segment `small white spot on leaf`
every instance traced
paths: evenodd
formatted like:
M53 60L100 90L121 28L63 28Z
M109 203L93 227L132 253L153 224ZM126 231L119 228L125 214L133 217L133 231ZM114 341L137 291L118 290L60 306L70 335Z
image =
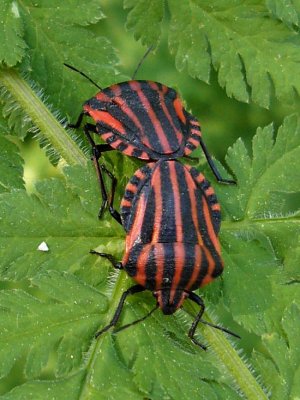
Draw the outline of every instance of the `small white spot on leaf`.
M37 250L45 252L49 251L49 249L47 243L43 241L44 242L41 242L37 249Z

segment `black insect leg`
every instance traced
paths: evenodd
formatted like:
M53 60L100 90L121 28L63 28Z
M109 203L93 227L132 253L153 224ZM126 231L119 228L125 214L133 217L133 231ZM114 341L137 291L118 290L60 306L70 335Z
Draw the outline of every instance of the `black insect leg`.
M197 328L198 324L200 321L205 309L205 306L202 299L194 293L193 292L189 292L189 299L193 301L200 306L200 310L192 324L192 325L188 333L188 335L193 342L195 344L205 350L208 348L202 344L195 339L194 337L196 328Z
M156 305L153 309L149 311L146 315L130 323L125 325L114 331L114 333L118 333L123 330L134 325L138 324L138 323L143 321L149 317L154 311L158 309L159 305Z
M116 261L116 260L113 255L105 253L98 252L94 250L90 250L90 253L93 254L100 256L109 260L113 267L117 269L123 269L123 266L121 262Z
M207 321L201 319L200 321L201 323L209 326L222 331L227 333L239 339L241 339L241 337L237 334L227 329L217 325L210 323Z
M113 208L114 197L117 181L113 174L109 171L106 168L103 164L99 164L99 159L103 152L114 150L111 146L107 144L100 144L96 145L89 132L93 132L97 133L96 126L89 123L85 124L83 129L86 136L92 148L93 155L92 159L95 167L99 183L102 197L102 202L101 206L99 210L98 217L101 218L106 207L108 206L109 211L112 216L118 223L122 225L120 214ZM110 200L108 200L108 195L104 183L103 174L102 176L101 170L108 175L112 182L111 195ZM75 124L69 124L68 127L76 129L81 125L85 112L81 112Z
M117 183L117 180L113 174L102 164L98 165L100 166L101 170L107 174L111 180L111 193L110 198L108 202L108 207L109 211L112 216L118 223L122 225L122 223L121 218L119 212L116 211L113 206L114 201L114 197ZM99 212L99 218L101 215L101 208Z
M95 338L97 338L102 334L111 328L116 325L120 317L124 305L125 299L126 301L127 296L135 294L144 291L145 289L143 286L139 285L135 285L130 288L123 293L113 317L109 324L95 334Z
M203 140L200 137L200 144L204 153L208 163L212 171L218 182L226 184L236 184L236 181L232 180L225 179L221 177L220 173L217 168L211 157Z
M78 129L80 126L82 122L83 118L85 114L85 112L81 112L77 120L74 124L68 124L68 127L71 128Z
M91 145L93 154L92 158L95 168L97 175L101 193L102 198L102 202L101 206L99 210L98 217L101 218L106 207L108 207L109 211L112 216L118 223L122 225L120 214L114 209L113 204L117 180L114 176L104 165L99 163L99 159L101 156L102 152L107 151L114 150L108 144L104 144L96 145L90 134L90 131L96 132L96 126L91 124L86 124L84 127L84 132L87 138ZM108 195L107 190L106 190L102 173L105 173L111 180L111 195L109 199Z
M205 309L205 306L202 299L194 293L193 292L189 292L189 299L193 301L200 306L200 311L197 315L189 331L188 335L195 344L198 345L206 351L206 347L199 343L194 337L195 331L199 322L200 322L204 324L227 333L235 337L240 339L240 336L229 330L220 326L213 324L201 319Z

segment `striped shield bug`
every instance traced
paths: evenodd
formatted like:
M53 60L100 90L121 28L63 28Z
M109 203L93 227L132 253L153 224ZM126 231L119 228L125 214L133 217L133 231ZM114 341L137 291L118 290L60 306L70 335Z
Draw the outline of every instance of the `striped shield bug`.
M102 199L102 204L99 211L99 217L101 217L106 207L117 221L121 223L120 217L113 207L104 185L103 172L112 180L112 192L114 192L116 180L103 164L99 165L98 161L102 153L112 150L118 150L127 155L147 161L166 159L175 159L181 157L188 157L197 147L201 146L209 165L218 182L226 184L235 184L235 181L222 178L215 164L212 159L202 138L200 126L196 118L185 109L179 96L175 90L160 83L151 81L133 79L139 67L152 48L149 48L138 65L131 80L113 85L103 89L84 73L66 63L65 66L81 74L97 87L100 91L93 97L83 104L83 110L80 114L75 124L68 124L72 128L79 128L82 123L84 116L90 117L95 123L85 123L83 129L93 149L93 159L101 189ZM107 144L96 144L90 134L91 132L99 135Z
M205 145L197 119L185 110L181 101L175 90L157 82L133 79L103 89L76 68L64 64L83 75L99 88L100 92L84 103L83 110L75 124L69 126L75 128L80 126L85 115L91 117L95 123L85 123L83 129L93 149L93 160L98 177L102 196L102 203L99 213L99 218L107 206L113 218L124 227L126 234L126 247L122 262L117 262L113 256L107 253L91 252L109 260L115 268L124 270L137 283L122 294L119 304L110 323L97 333L97 337L117 324L127 296L147 290L151 291L156 299L157 305L144 317L128 325L132 325L143 320L159 307L165 315L174 313L187 298L199 305L200 309L189 331L188 335L195 344L205 349L205 346L197 341L194 336L199 321L238 337L239 336L219 326L211 324L201 319L205 308L203 300L192 291L209 283L223 272L223 267L218 236L221 221L219 204L212 187L205 177L194 168L181 164L176 158L189 156L193 150L201 146L212 171L218 181L227 184L235 184L234 181L222 178ZM117 181L113 174L99 160L101 154L110 150L118 150L127 155L142 159L148 163L137 171L127 184L121 206L120 214L114 207L114 196ZM108 193L104 183L103 172L111 179L111 194ZM106 144L96 144L92 138L91 132L99 134Z
M125 301L127 296L146 290L151 290L158 304L143 320L159 307L165 315L173 314L182 304L187 297L201 307L191 327L188 334L192 341L201 348L206 349L204 345L198 342L194 336L196 328L199 322L208 323L201 319L205 308L203 300L192 291L207 284L220 275L223 270L223 263L220 252L220 245L217 237L220 227L220 206L217 200L213 189L203 175L194 168L186 166L175 160L161 160L147 164L139 169L130 180L126 187L124 196L121 203L121 218L126 234L126 247L122 262L116 262L111 254L92 252L108 259L116 269L124 269L127 273L137 284L124 292L113 318L109 324L96 334L98 336L117 324ZM213 325L216 329L220 329L237 337L237 335L221 327Z

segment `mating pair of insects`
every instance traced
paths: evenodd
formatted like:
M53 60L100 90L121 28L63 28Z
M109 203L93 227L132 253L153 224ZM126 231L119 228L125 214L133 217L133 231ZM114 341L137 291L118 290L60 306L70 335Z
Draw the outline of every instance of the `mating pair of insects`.
M165 315L172 314L181 307L185 299L189 299L199 305L200 309L191 326L188 335L195 344L206 349L195 337L196 326L201 322L239 337L228 330L201 319L205 309L203 301L193 291L209 283L223 272L223 267L218 236L221 221L220 208L213 188L203 175L194 168L177 161L179 157L188 157L192 151L201 146L210 167L218 182L229 184L235 184L233 180L222 179L202 139L199 123L195 117L185 110L179 97L175 90L157 82L134 79L102 89L83 73L66 64L70 68L84 76L101 90L96 95L84 103L83 110L75 124L69 126L73 128L79 128L85 115L91 117L95 124L85 123L83 129L92 147L93 157L102 195L102 203L99 213L100 218L107 207L113 219L123 226L126 232L126 247L122 262L117 262L111 254L91 252L109 260L116 269L124 269L137 284L131 287L122 294L118 306L110 323L97 333L96 338L117 324L127 297L149 289L156 299L156 306L145 316L129 325L142 321L159 307ZM117 181L113 175L99 160L104 151L118 150L127 155L146 161L145 165L136 171L126 187L119 213L114 207L114 197ZM100 135L106 144L95 144L90 132ZM111 180L111 193L106 190L104 174Z

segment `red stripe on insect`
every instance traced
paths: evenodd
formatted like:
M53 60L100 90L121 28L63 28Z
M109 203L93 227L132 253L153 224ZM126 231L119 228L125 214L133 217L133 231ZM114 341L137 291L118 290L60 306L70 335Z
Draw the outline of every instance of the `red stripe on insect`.
M199 141L191 137L188 139L188 142L195 146L196 148L199 144Z
M156 184L154 188L155 202L155 211L153 227L152 239L152 243L158 242L159 241L159 237L161 225L162 216L163 208L162 200L161 185L161 180L160 171L158 168L155 172L155 176Z
M112 143L114 144L112 144L114 148L117 148L119 145L124 143L122 140L118 139L117 140Z
M200 127L199 121L195 119L192 119L189 121L191 125Z
M123 153L129 156L134 156L136 149L134 146L130 145L128 145L128 147L126 149L122 150ZM145 152L144 151L140 153L137 158L144 160L150 160L150 156Z
M191 178L191 176L186 169L184 169L186 182L187 182L187 186L190 188L189 191L189 195L191 207L191 213L193 222L199 245L201 246L203 245L203 241L199 230L200 229L199 225L197 207L197 202L195 192L195 186L194 182Z
M188 290L193 286L197 279L199 275L201 267L202 261L202 257L201 248L199 245L195 245L194 250L194 262L193 271L188 283L187 282L186 289Z
M205 181L205 177L202 173L198 173L200 174L196 177L196 181L201 184L202 183Z
M97 93L95 97L96 97L97 100L110 103L112 102L112 99L105 94L106 93L100 92L98 93Z
M123 198L121 202L121 207L131 207L132 203L132 202Z
M154 254L155 258L156 270L155 279L156 285L155 289L158 290L162 288L163 284L163 277L165 262L165 256L163 243L156 243L154 247Z
M165 99L162 93L159 89L158 85L154 82L149 82L150 87L154 90L158 92L161 106L165 115L173 129L176 135L179 144L180 146L182 142L184 138L184 136L182 134L175 126L172 118L165 103Z
M183 240L183 225L181 209L180 194L177 177L177 175L174 162L169 164L170 172L170 180L171 182L174 199L175 224L176 226L176 242L182 242Z
M186 118L183 111L183 108L181 100L177 97L173 102L174 107L177 115L183 124L186 124Z
M126 132L124 127L119 120L118 120L113 117L106 111L96 110L92 108L89 106L85 105L84 108L95 121L100 124L104 123L109 126L113 129L116 130L122 134L125 135Z
M215 203L217 204L213 204L211 207L212 210L215 211L220 211L221 208L219 203Z
M206 179L204 175L202 173L198 173L197 171L197 176L193 175L193 179L198 183L202 184ZM186 165L185 168L188 169L188 170L190 173L193 168L195 172L196 171L192 166Z
M181 243L175 243L174 248L175 267L175 271L172 282L170 297L170 301L173 302L175 295L179 285L185 263L185 249L183 244Z
M137 186L133 184L130 182L129 182L126 187L126 190L128 190L134 193L136 193L137 190Z
M118 104L123 112L131 119L138 129L143 138L142 140L145 144L145 145L149 147L151 146L143 127L136 115L129 106L126 101L121 97L122 95L121 89L119 85L115 85L113 86L113 90L117 97L113 99L118 102Z
M129 84L132 89L136 91L138 95L146 113L148 114L149 119L150 119L158 137L158 141L159 141L163 149L164 153L168 154L172 152L172 150L168 142L165 134L160 122L155 113L149 101L142 91L141 86L138 81L130 81Z
M163 85L161 85L163 94L166 94L168 91L169 90L167 86Z
M197 136L201 136L201 131L199 130L193 129L192 127L191 132L191 133L197 135Z
M107 140L114 136L116 136L111 132L107 132L102 134L101 133L101 138L102 136L103 140Z
M134 216L134 220L132 224L132 228L130 232L127 234L126 239L126 251L130 251L131 247L135 246L134 245L137 241L141 232L141 228L143 221L143 217L145 213L146 205L145 197L144 193L142 193L137 204L137 205Z
M210 186L209 188L205 190L205 194L208 196L214 195L215 193L212 187Z
M140 180L143 180L145 177L146 176L144 172L140 169L138 169L135 173L134 175ZM148 163L149 167L153 166L153 163L149 164Z
M146 282L146 267L150 251L151 251L151 245L144 245L143 250L139 256L137 260L137 272L134 278L140 285L145 286Z
M207 233L205 234L208 234L209 238L219 255L221 251L221 250L219 241L215 233L215 231L212 222L211 216L209 211L209 207L205 198L203 196L202 198L203 210L203 214L204 216L207 229Z
M215 261L212 256L208 249L206 247L202 248L204 249L205 255L208 262L208 269L206 274L201 283L201 286L203 286L207 284L213 280L212 275L215 265Z

